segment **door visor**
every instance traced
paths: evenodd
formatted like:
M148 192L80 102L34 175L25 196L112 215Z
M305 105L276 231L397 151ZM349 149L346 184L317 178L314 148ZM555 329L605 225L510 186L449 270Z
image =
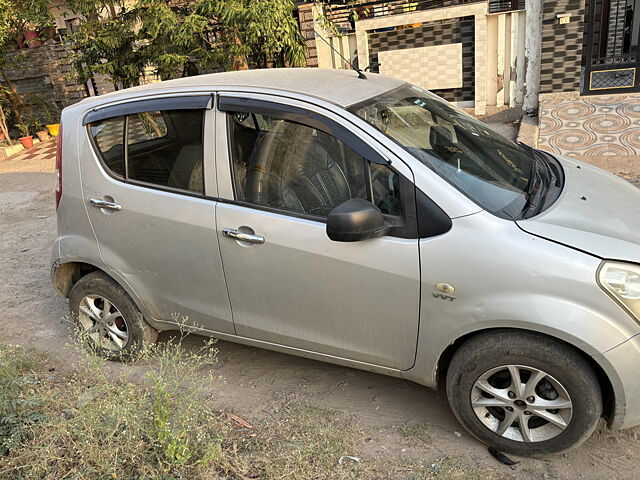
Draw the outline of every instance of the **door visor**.
M221 95L218 99L218 109L223 112L232 113L238 113L261 114L270 116L315 128L339 139L369 161L383 165L390 165L389 161L380 154L365 141L349 129L331 119L320 114L306 109L285 104L255 99Z
M198 110L211 109L213 104L213 97L210 93L205 95L165 97L161 97L145 100L134 101L103 107L98 107L85 114L83 121L83 125L85 125L109 118L145 112L175 110Z

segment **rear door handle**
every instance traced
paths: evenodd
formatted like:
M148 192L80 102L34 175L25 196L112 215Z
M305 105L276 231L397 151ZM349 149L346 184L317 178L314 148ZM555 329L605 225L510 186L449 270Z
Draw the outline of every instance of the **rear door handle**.
M121 205L116 203L100 199L95 198L91 198L90 200L90 204L95 207L97 208L108 209L112 210L119 211L122 209Z
M223 236L235 239L239 241L261 245L265 243L265 238L260 235L244 233L230 228L223 228L222 232Z

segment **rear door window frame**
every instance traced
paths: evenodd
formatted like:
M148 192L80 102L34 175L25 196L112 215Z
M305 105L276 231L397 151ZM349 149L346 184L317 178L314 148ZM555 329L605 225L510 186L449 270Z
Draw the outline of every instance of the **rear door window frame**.
M116 181L127 184L199 198L218 199L207 195L206 166L207 162L206 155L206 144L212 137L207 135L207 111L212 111L215 97L213 93L191 94L185 95L169 96L143 100L138 99L90 110L84 115L82 123L85 128L92 149L105 173ZM203 193L184 189L128 178L128 128L130 115L152 111L166 112L174 110L193 110L200 111L202 118L202 125L203 187ZM122 153L125 175L121 176L106 165L102 153L91 132L91 126L93 122L112 119L112 118L123 117L122 143L123 147ZM209 129L215 128L215 122L211 122ZM167 128L173 128L168 123Z

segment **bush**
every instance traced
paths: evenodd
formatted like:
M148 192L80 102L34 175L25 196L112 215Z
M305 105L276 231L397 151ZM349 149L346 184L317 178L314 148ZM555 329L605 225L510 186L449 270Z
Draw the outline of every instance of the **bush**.
M353 423L334 411L307 405L285 403L277 416L255 427L233 414L214 411L202 385L215 385L216 351L213 340L196 349L183 348L183 336L155 346L140 354L136 361L122 367L82 350L81 360L71 373L58 374L47 369L46 358L16 346L0 344L0 479L103 479L206 480L357 479L397 478L402 479L481 479L490 477L487 472L469 468L455 460L447 458L437 462L437 469L429 464L402 466L407 475L398 475L395 463L384 458L363 460L357 458L358 438L362 436Z
M144 353L137 362L144 362L147 372L141 385L130 377L135 370L114 381L103 361L87 353L78 369L68 376L56 378L35 372L36 363L26 352L16 347L0 347L0 418L0 453L7 457L1 462L0 477L11 471L20 477L37 478L159 478L216 478L219 473L234 470L233 462L222 455L225 439L231 431L228 421L208 408L199 396L201 382L212 380L210 367L215 361L216 351L210 342L196 352L186 351L179 340L155 347Z
M0 344L0 456L6 455L14 451L23 443L32 438L33 426L45 419L43 412L44 402L40 395L36 394L36 390L43 390L34 374L34 369L40 367L40 358L34 355L29 355L18 346Z

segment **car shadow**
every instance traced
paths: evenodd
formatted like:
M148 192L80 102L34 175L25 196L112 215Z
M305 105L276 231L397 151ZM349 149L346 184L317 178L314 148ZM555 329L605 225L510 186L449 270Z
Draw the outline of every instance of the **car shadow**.
M406 380L281 353L224 341L218 339L215 346L218 350L215 373L224 379L222 384L216 386L214 394L221 403L239 412L250 412L259 417L266 415L280 403L294 399L337 410L356 418L362 424L379 426L399 426L407 424L424 424L453 433L462 429L451 412L444 391L436 391ZM209 339L198 335L190 335L182 341L186 348L196 350L203 347ZM165 342L176 336L178 332L163 332L159 338L159 342Z

